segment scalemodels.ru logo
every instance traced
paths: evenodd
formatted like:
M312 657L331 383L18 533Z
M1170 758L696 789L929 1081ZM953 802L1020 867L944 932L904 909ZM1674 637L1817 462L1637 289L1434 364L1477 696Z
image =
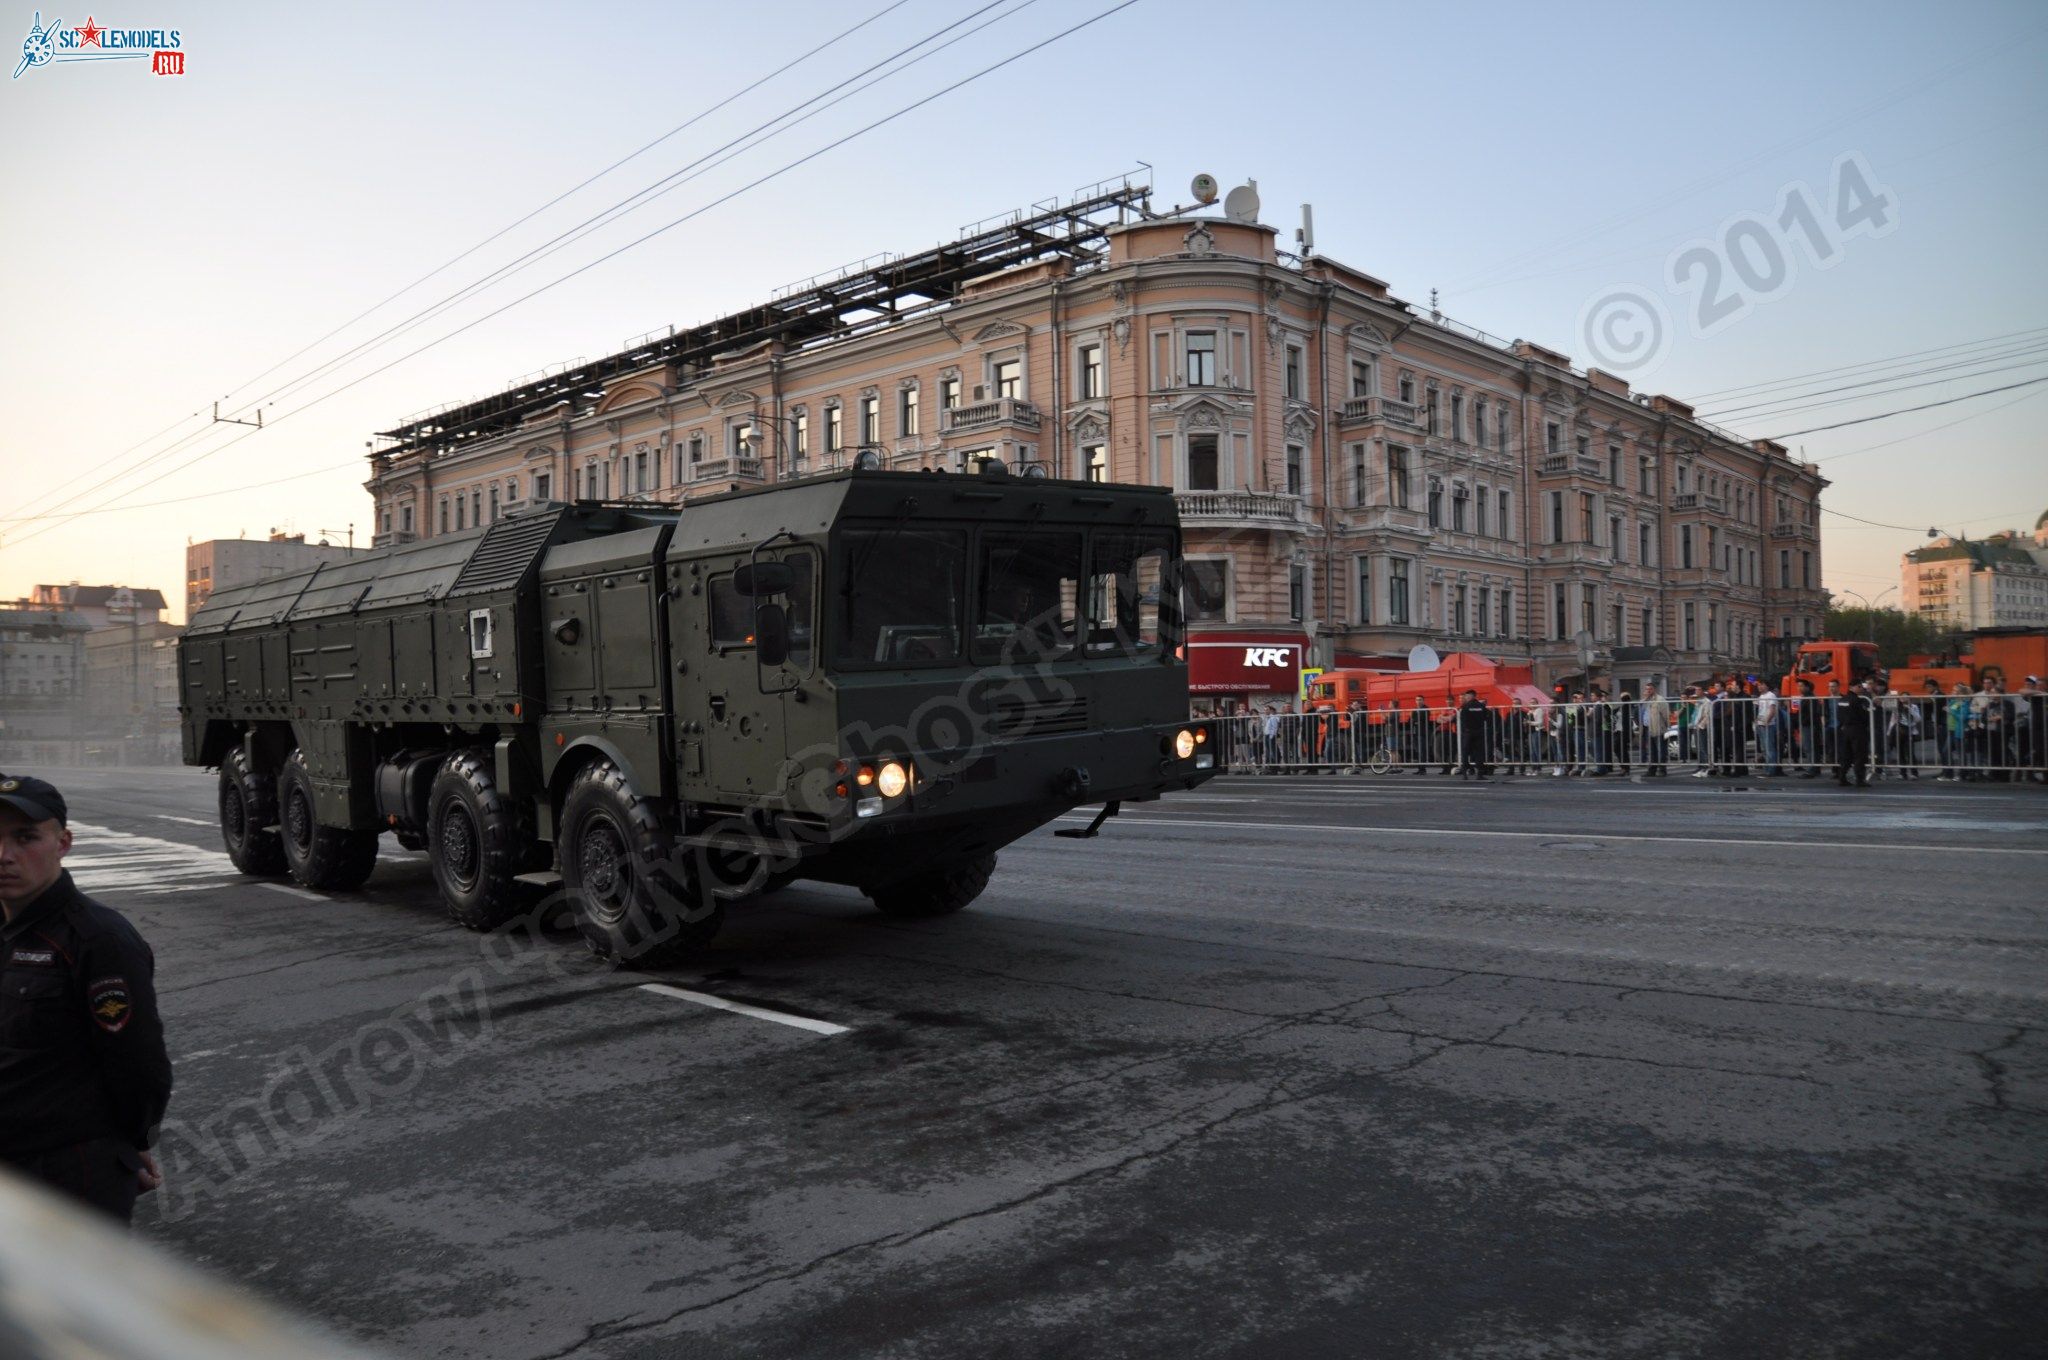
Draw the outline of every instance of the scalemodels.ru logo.
M17 79L28 69L56 63L120 60L148 60L152 74L182 76L185 72L181 32L177 29L102 27L90 15L84 25L65 27L60 19L45 27L37 10L27 37L23 40L21 58L12 76Z

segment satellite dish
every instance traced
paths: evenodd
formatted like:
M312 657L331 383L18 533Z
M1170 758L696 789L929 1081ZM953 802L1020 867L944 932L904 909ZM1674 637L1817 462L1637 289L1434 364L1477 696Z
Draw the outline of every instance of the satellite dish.
M1232 189L1224 200L1225 214L1230 220L1247 224L1255 224L1258 220L1260 201L1256 189L1256 181L1249 181L1244 185Z
M1213 176L1206 173L1199 173L1191 180L1190 191L1196 201L1204 205L1213 204L1217 197L1219 190L1218 182Z
M1440 656L1429 644L1416 644L1408 654L1408 667L1411 672L1433 671L1440 666Z

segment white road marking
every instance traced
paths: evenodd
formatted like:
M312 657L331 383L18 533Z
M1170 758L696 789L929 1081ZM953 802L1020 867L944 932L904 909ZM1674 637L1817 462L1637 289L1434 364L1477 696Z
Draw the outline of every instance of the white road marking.
M290 895L311 901L326 902L330 899L322 895L296 887L275 883L262 883L257 885L273 891Z
M131 895L162 895L219 886L239 876L230 858L221 851L74 822L75 845L64 861L85 893L116 892Z
M1943 845L1919 843L1778 840L1744 837L1657 836L1593 832L1580 829L1549 831L1521 831L1239 821L1190 817L1172 818L1147 818L1124 816L1116 820L1122 824L1172 827L1250 829L1298 832L1337 832L1424 836L1513 838L1517 839L1630 842L1808 849L1873 850L2048 857L2048 849ZM1083 823L1091 818L1070 814L1056 820Z
M708 1007L785 1025L828 1036L848 1032L850 1027L766 1009L660 983L644 983L640 989L683 1000Z
M155 814L156 819L212 829L217 828L217 823L203 819L199 819L167 814Z

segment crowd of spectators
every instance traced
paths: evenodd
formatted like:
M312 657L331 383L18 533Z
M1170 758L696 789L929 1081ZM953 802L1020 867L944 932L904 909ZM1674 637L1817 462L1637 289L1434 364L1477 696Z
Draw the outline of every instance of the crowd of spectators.
M1669 776L1675 768L1694 777L1835 778L1846 785L1882 778L2048 783L2048 689L2033 675L2013 694L1995 677L1976 688L1957 683L1947 695L1931 680L1920 693L1904 693L1867 681L1852 683L1799 681L1787 695L1757 677L1729 676L1663 695L1655 684L1611 693L1601 684L1559 691L1554 698L1488 704L1468 690L1452 708L1423 701L1320 711L1272 705L1238 718L1239 764L1267 768L1388 766L1417 776L1432 769L1486 779L1496 772L1527 777Z

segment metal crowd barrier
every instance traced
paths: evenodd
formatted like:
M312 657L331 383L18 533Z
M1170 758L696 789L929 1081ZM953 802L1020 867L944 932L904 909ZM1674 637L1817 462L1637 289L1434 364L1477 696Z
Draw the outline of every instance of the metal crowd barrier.
M1882 695L1873 700L1860 742L1844 729L1848 706L1830 695L1625 698L1492 707L1477 720L1452 708L1423 706L1315 712L1253 712L1206 719L1219 733L1228 769L1254 773L1367 772L1378 774L1473 773L1560 777L1712 775L1831 778L1848 762L1846 774L1955 781L2048 781L2048 695L1981 692L1940 696Z

